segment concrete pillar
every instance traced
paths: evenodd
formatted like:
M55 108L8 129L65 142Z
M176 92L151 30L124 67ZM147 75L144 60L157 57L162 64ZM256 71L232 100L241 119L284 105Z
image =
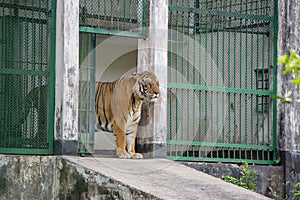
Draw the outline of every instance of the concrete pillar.
M281 152L281 159L285 168L285 183L289 182L293 184L300 182L300 103L294 103L278 107L278 141L279 149ZM279 27L278 42L278 56L288 52L292 49L295 49L298 54L300 54L300 1L290 0L279 0L278 8L279 12L278 23ZM291 77L290 76L282 75L283 67L278 65L278 94L283 95L294 88L295 88L289 81ZM293 195L291 184L286 184L286 192L289 198L292 199ZM295 92L294 95L300 96L300 94Z
M65 0L63 1L57 1L56 31L56 69L55 100L55 121L54 144L54 154L77 154L78 124L78 112L77 108L78 104L79 68L79 0Z
M147 39L139 39L138 44L138 65L137 70L138 72L145 71L151 71L156 74L160 82L161 97L153 104L150 105L150 110L148 110L150 121L144 118L143 117L138 131L137 140L137 146L138 152L144 153L144 157L154 158L166 156L166 148L167 120L167 68L168 56L167 52L168 42L168 0L148 0L149 10L148 20Z

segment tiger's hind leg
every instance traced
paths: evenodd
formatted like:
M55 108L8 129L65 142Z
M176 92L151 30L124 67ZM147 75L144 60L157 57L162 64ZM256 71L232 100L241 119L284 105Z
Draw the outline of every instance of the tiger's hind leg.
M132 155L132 158L137 159L142 159L143 157L143 155L139 153L136 153L135 150L135 141L137 132L138 124L136 124L134 125L134 129L133 133L126 135L126 144L128 152Z
M117 157L125 159L129 159L132 158L132 155L126 151L126 134L124 130L125 130L125 124L123 129L116 125L113 126L113 131L115 135L116 139L116 143L117 147L116 152Z

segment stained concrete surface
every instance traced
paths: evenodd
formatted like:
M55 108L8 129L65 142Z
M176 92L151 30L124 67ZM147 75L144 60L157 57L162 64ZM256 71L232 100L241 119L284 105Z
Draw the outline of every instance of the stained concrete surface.
M223 199L236 199L241 200L258 199L269 199L269 198L234 185L225 182L219 179L185 166L179 163L173 161L162 159L127 160L114 158L100 157L80 157L64 156L65 159L86 169L92 170L112 179L114 179L123 184L152 195L160 199Z

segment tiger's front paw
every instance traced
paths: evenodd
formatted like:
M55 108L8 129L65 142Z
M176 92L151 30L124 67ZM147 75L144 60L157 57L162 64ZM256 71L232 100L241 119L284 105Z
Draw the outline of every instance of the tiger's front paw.
M133 155L132 153L132 158L135 159L143 159L143 155L139 153L134 153Z
M124 159L128 159L132 158L132 155L130 153L124 152L122 153L117 155L118 158Z

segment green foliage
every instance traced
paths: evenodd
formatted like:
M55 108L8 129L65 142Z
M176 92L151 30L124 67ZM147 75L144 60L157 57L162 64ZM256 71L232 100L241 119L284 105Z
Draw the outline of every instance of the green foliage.
M295 184L291 183L292 182L287 182L286 185L291 185L293 189L294 195L293 193L293 197L292 199L295 200L300 200L300 182L299 182ZM272 197L276 198L278 200L284 200L291 199L291 198L286 197L282 197L273 190L273 188L269 187L268 188L270 191L270 195L271 193Z
M278 163L279 165L281 161L281 157L278 157L275 161L276 166Z
M298 184L293 185L294 190L295 188L294 194L294 198L298 200L300 200L300 182L296 183Z
M283 75L291 74L293 78L293 79L290 80L291 83L295 85L295 86L300 86L300 56L294 51L296 50L291 50L290 52L290 56L289 56L286 54L283 55L278 58L278 64L280 64L285 66L285 70L283 71ZM274 98L276 98L280 100L282 105L293 102L293 101L300 102L300 97L295 98L297 99L293 99L291 98L292 94L292 91L288 91L284 96L274 96ZM295 88L295 90L299 90L299 87L297 88Z
M300 56L294 51L296 50L292 50L290 51L290 55L289 57L285 54L279 57L278 60L278 64L286 65L285 66L285 70L283 71L283 75L289 74L290 73L295 75L296 77L297 78L290 81L295 85L300 85L300 72L299 74L300 68Z
M278 200L286 200L286 198L282 198L275 190L274 191L272 187L268 187L269 191L271 196L270 197L275 199Z
M247 162L246 162L244 163L243 164L243 169L241 172L241 178L239 179L233 178L235 177L227 176L222 176L221 179L225 181L239 186L252 191L255 191L256 187L257 177L257 173L254 169L254 171L251 170L251 168Z
M226 182L231 183L237 185L239 185L239 181L241 180L235 178L231 176L223 176L220 178Z

